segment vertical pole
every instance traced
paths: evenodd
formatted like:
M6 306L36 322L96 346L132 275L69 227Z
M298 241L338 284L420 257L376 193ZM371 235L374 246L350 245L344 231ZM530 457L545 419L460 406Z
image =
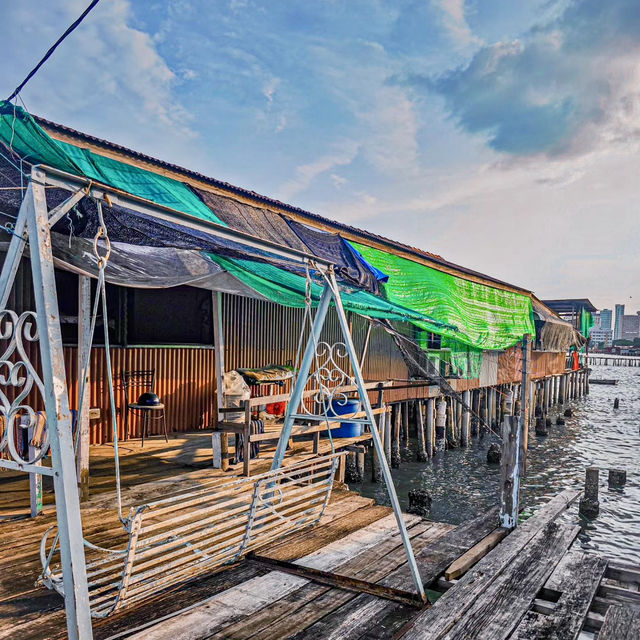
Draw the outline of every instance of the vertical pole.
M214 343L214 359L216 382L216 399L218 412L216 418L216 423L223 421L223 414L218 410L225 406L224 394L225 352L223 325L222 300L222 293L213 291L212 296L212 312ZM212 434L212 445L213 467L226 470L229 464L228 455L228 434L215 430Z
M418 445L417 458L418 462L423 462L427 460L427 453L425 447L425 437L423 415L423 401L417 400L415 405L416 413L416 424Z
M501 496L500 519L501 526L508 529L516 528L518 511L520 475L520 459L521 443L519 419L515 416L505 416L502 425L501 485Z
M469 444L470 436L470 414L467 408L471 405L470 394L470 390L464 391L462 396L464 405L462 416L461 441L462 446L466 448Z
M439 398L436 407L436 423L435 427L436 433L436 449L439 451L444 451L446 446L446 419L447 407L444 398Z
M527 463L528 437L530 416L531 414L529 406L531 401L530 392L531 387L530 378L531 346L531 336L527 334L523 336L522 347L522 376L520 388L520 405L521 409L519 417L519 428L521 435L522 450L520 459L522 467L520 471L523 475L526 471Z
M89 418L90 404L90 361L91 339L90 331L91 327L91 281L89 277L79 275L78 286L78 347L77 351L78 381L78 408L83 407L77 416L77 476L80 500L85 502L89 497L89 486L90 478L89 474L90 454L89 448L90 436L90 422ZM86 362L87 368L83 379L80 379ZM83 397L79 398L82 392Z
M22 207L26 206L28 231L31 242L31 263L37 316L44 389L44 402L47 416L52 458L55 471L54 484L61 558L62 562L68 637L72 640L86 640L92 638L92 627L89 604L82 526L75 468L75 460L59 316L48 215L44 185L46 175L40 168L34 167Z
M390 470L383 455L381 441L376 426L369 398L350 333L338 289L338 285L331 271L329 284L336 293L334 297L335 306L345 342L346 349L352 363L353 370L356 384L365 413L370 424L374 443L380 459L382 472L387 488L390 500L398 526L415 586L421 598L426 601L424 588L415 559L403 515L401 511Z
M426 450L427 454L430 458L433 457L434 451L434 399L428 397L426 407Z
M409 429L409 401L405 401L401 403L402 411L402 424L403 438L405 443L408 443L410 438Z
M401 415L401 403L397 403L393 405L393 425L391 451L391 464L392 468L399 468L401 463L400 444L400 436L402 416Z
M43 490L42 475L38 473L29 473L30 500L30 513L31 517L35 517L42 512L43 506ZM39 420L44 420L44 416L38 413L38 420L37 424L28 430L29 448L29 459L35 459L40 452L40 447L33 444L33 437L39 425ZM28 423L28 416L22 416L21 421ZM41 460L35 463L36 466L41 466Z
M27 234L26 227L26 209L21 205L17 218L7 254L3 263L2 270L0 274L0 309L5 310L25 247Z

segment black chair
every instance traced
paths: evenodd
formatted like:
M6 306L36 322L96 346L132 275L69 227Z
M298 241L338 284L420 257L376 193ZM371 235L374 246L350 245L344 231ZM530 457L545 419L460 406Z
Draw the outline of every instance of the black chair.
M161 420L166 443L168 438L164 403L160 402L150 404L144 403L145 394L154 394L155 384L155 369L123 371L120 377L121 384L125 394L125 440L129 440L129 412L142 418L141 443L143 447L145 435L148 437L149 424L153 421ZM136 398L132 403L131 397Z

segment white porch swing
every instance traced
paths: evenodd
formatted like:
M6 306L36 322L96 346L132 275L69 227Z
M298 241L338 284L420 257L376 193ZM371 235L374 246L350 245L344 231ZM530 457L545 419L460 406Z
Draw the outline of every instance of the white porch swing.
M31 240L31 260L36 292L38 329L43 368L42 390L49 422L48 429L52 452L52 468L34 466L33 461L15 460L0 460L0 465L54 476L59 530L48 551L49 530L42 541L43 584L65 596L69 629L77 630L72 637L91 638L90 616L101 617L159 590L210 571L296 529L312 526L321 518L328 503L340 454L333 453L282 467L286 447L296 420L329 423L327 411L334 397L328 382L334 375L333 351L340 348L349 359L365 417L359 420L370 429L419 597L424 600L424 592L352 340L332 266L305 254L256 239L121 192L48 167L34 166L0 280L2 310L6 304L27 235ZM197 489L179 493L133 508L125 518L122 512L112 377L106 321L105 340L114 436L118 514L129 537L125 548L114 550L96 546L82 538L68 402L64 373L50 234L51 222L85 196L96 199L101 224L93 246L98 266L98 282L91 329L92 337L100 298L106 318L104 273L109 257L108 236L101 213L101 201L114 202L136 211L188 226L251 247L269 251L308 267L312 264L325 283L312 321L311 300L307 294L306 317L312 326L300 362L271 471L250 478L238 477L208 479ZM344 341L332 346L319 341L330 304L334 304ZM54 212L47 212L44 185L58 186L75 193ZM317 414L307 409L302 398L310 380L316 391ZM52 562L59 549L62 569L52 569ZM6 412L13 416L25 408L14 403ZM98 239L103 238L107 252L100 256ZM328 364L318 362L322 352L329 355ZM21 344L22 334L13 337Z

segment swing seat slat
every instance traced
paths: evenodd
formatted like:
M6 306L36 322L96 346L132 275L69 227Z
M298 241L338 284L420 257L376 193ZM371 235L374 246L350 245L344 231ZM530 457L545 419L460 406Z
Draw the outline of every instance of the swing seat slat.
M102 618L117 610L146 598L158 591L192 579L240 559L246 554L294 531L313 526L322 516L330 497L339 460L344 453L313 458L250 478L236 477L206 481L202 487L174 494L132 509L124 524L129 536L126 548L117 550L104 549L87 543L87 574L92 617ZM56 548L46 549L52 528L44 536L41 544L42 584L64 596L62 570L51 566L52 556L59 554Z

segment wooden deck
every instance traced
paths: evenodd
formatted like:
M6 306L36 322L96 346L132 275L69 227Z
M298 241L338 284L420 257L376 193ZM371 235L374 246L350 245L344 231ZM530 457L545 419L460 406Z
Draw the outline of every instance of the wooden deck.
M432 639L515 638L519 640L582 638L613 639L640 638L640 568L628 567L579 550L573 545L579 529L575 524L557 524L555 520L579 494L569 491L557 496L509 535L497 529L497 508L459 527L427 521L413 515L404 516L431 604L419 608L393 595L413 588L394 518L389 509L337 486L321 522L311 530L301 531L258 551L261 557L248 559L193 582L159 592L150 599L94 623L94 637L185 640L221 638L428 638ZM39 573L38 543L43 532L55 520L51 510L42 517L1 523L0 582L0 638L65 638L65 619L61 597L33 584ZM156 440L140 453L139 441L131 444L131 452L123 455L123 477L135 476L137 468L148 481L130 486L125 492L125 503L138 503L178 487L197 486L199 480L217 473L209 468L209 454L195 438L176 439L171 448ZM118 546L125 539L109 491L103 491L82 506L85 536L97 545ZM108 450L102 464L99 451L94 453L96 470L104 463L104 486L108 487ZM288 563L282 571L268 566L274 561ZM167 478L169 464L183 473ZM202 469L186 471L185 466L202 464ZM318 577L329 574L340 586ZM98 474L95 488L103 486ZM364 582L372 588L363 593Z
M193 479L226 473L212 468L211 430L194 432L170 435L168 444L163 437L156 436L146 440L143 447L139 438L119 443L120 469L124 494L131 494L132 504L136 504L136 486L162 480L170 482L186 472ZM90 491L93 503L101 495L104 506L114 497L114 450L112 444L90 446ZM29 487L27 474L0 470L0 520L27 516L29 512ZM264 472L270 468L276 443L271 442L260 445L260 458L251 460L251 474ZM292 449L287 452L286 462L296 462L312 454L313 443L309 441L295 441ZM54 496L50 479L45 477L44 506L46 511L53 508ZM342 448L357 443L363 437L335 439L335 447ZM242 473L242 463L230 465L228 473ZM329 440L322 440L319 453L327 453L330 448ZM145 487L143 494L149 491L151 487ZM200 474L194 472L200 470Z

